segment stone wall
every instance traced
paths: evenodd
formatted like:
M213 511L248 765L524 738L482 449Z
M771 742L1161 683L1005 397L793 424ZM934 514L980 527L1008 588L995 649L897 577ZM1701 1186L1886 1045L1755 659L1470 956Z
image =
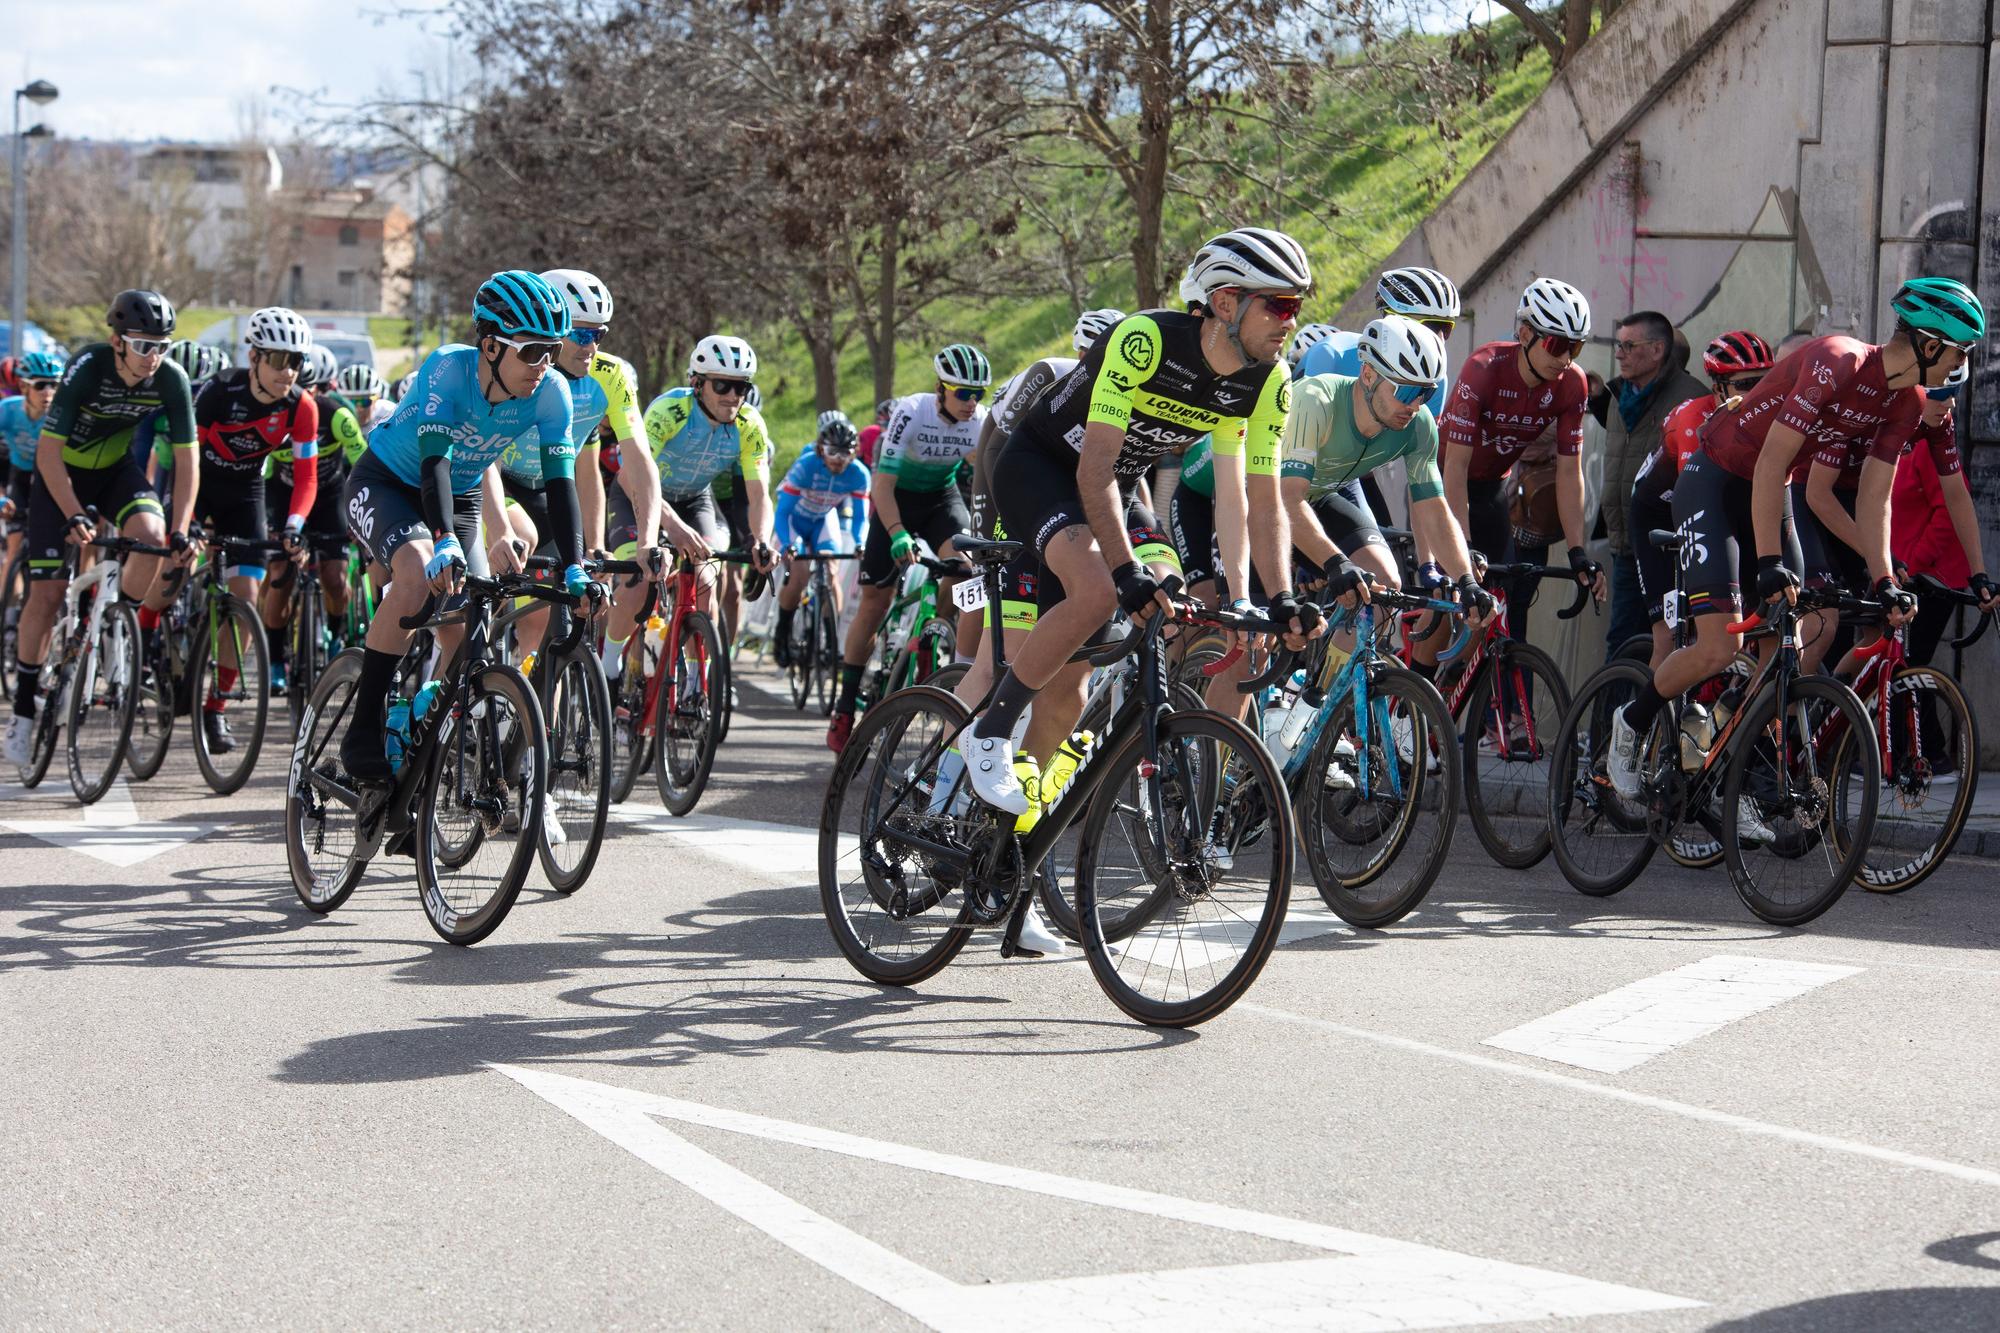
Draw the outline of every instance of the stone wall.
M1384 264L1429 263L1461 282L1468 314L1451 343L1454 364L1479 343L1510 336L1518 292L1539 275L1577 284L1592 301L1598 336L1582 363L1609 378L1613 321L1634 309L1659 309L1683 328L1696 348L1726 328L1749 327L1774 340L1794 328L1882 338L1887 297L1901 279L1922 272L1960 277L2000 301L2000 100L1986 94L2000 39L2000 0L1629 0L1493 151ZM2000 363L1982 352L1961 426L1988 550L2000 553ZM1559 627L1549 607L1536 607L1537 638L1560 647L1574 681L1602 658L1602 620ZM1989 762L2000 758L2000 680L1980 643L1962 672L1978 709ZM1335 322L1354 328L1371 313L1373 279L1349 298Z

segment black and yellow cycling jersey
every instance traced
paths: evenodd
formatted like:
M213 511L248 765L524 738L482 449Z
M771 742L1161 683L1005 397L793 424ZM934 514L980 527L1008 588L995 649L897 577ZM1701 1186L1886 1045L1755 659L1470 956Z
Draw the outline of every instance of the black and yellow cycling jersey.
M74 470L107 470L126 462L139 422L155 412L161 413L168 448L191 451L197 447L192 395L186 373L174 361L162 361L150 377L129 386L115 369L116 353L108 342L90 345L70 361L43 421L42 432L63 442L63 460Z
M1276 475L1290 399L1289 375L1283 362L1249 366L1224 376L1210 368L1200 348L1202 318L1166 310L1154 310L1128 316L1096 342L1080 364L1038 400L1015 434L1053 457L1079 455L1088 423L1117 426L1126 437L1113 470L1123 479L1143 475L1163 455L1183 449L1210 434L1215 454L1244 457L1247 475Z

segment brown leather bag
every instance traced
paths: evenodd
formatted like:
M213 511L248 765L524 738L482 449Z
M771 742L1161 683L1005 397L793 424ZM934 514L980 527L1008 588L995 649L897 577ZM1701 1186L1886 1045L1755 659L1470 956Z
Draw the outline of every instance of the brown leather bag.
M1557 497L1557 459L1553 453L1541 462L1519 461L1513 469L1508 482L1509 519L1517 546L1533 549L1554 544L1563 536Z

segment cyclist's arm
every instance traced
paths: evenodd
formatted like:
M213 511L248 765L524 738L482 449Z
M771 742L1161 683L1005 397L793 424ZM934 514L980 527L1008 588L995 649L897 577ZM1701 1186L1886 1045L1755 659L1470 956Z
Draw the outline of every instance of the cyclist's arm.
M905 438L914 425L914 412L900 403L877 440L877 462L871 482L870 499L885 530L891 536L902 527L900 509L895 497L896 479L900 472Z
M1471 571L1469 548L1463 532L1440 494L1426 499L1411 499L1411 525L1420 552L1435 560L1455 579Z
M1462 532L1467 531L1469 472L1472 459L1472 449L1464 447L1444 450L1440 467L1443 496L1451 516Z
M642 546L651 546L657 533L657 465L652 463L644 417L638 406L636 375L628 362L603 353L593 356L589 373L605 394L606 408L604 419L624 459L644 455L654 475L650 498L653 509L650 518L640 510L640 496L627 489L633 503L635 523ZM605 524L606 498L601 469L597 466L598 435L594 431L588 441L581 442L577 479L588 548L601 550L606 539Z
M1293 545L1309 560L1323 569L1344 558L1344 553L1331 541L1310 505L1310 479L1297 475L1286 475L1281 480L1281 493L1289 521Z
M1963 471L1939 475L1938 479L1939 489L1955 535L1965 556L1970 572L1974 575L1986 574L1979 522Z
M583 546L586 551L603 550L605 538L605 493L601 472L596 459L597 446L594 439L580 451L579 463L573 477L573 484L578 498Z
M857 461L849 465L851 470L858 470L859 474L850 497L851 520L851 534L856 550L860 550L865 541L869 512L869 501L871 472L865 465Z
M1889 508L1896 464L1871 456L1863 464L1856 498L1855 523L1858 530L1855 548L1865 559L1869 567L1871 584L1892 576L1893 566L1890 548L1890 521Z
M1778 421L1772 423L1756 459L1752 481L1752 524L1757 555L1761 558L1785 554L1781 526L1788 475L1796 457L1806 442L1802 431Z
M302 394L291 423L292 497L287 517L287 527L301 529L316 500L318 485L318 408L312 394ZM336 413L352 414L344 405L335 409Z
M1293 395L1287 369L1280 362L1267 375L1251 411L1240 427L1246 516L1253 559L1268 597L1275 597L1292 592L1292 544L1285 507L1281 499L1278 476ZM1234 420L1223 419L1211 435L1211 444L1225 433L1240 429ZM1253 527L1248 520L1252 511L1258 517Z
M739 425L740 449L739 461L746 486L747 522L753 541L769 546L774 540L772 512L770 465L773 450L761 414L746 406L741 411L748 419Z
M792 519L801 493L789 474L785 481L781 483L775 508L774 527L782 545L790 546L792 539Z
M69 478L66 464L63 459L64 439L45 429L38 439L36 451L36 468L46 489L65 520L79 513L81 506Z
M1214 524L1216 541L1220 549L1220 571L1231 598L1247 598L1252 555L1243 461L1240 456L1216 453L1211 472L1214 483ZM1266 573L1263 561L1259 561L1259 573Z
M1586 494L1581 454L1559 454L1557 460L1557 495L1559 515L1568 547L1576 548L1585 545L1584 513Z
M581 564L583 556L583 524L575 475L577 448L571 437L574 404L567 381L559 375L545 377L536 394L536 425L544 482L544 496L554 532L553 536L558 562L564 567Z

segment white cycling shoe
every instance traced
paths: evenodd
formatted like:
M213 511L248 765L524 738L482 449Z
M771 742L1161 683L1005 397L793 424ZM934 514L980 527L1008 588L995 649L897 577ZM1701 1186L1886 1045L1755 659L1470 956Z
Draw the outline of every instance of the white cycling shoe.
M1609 744L1605 761L1607 777L1618 796L1626 800L1637 800L1641 793L1641 783L1639 771L1638 741L1635 731L1625 718L1625 708L1621 707L1612 714Z
M1016 816L1027 813L1031 801L1014 774L1014 746L1010 737L980 737L967 734L961 740L960 748L964 756L967 779L973 791L981 800L1005 813Z
M26 765L30 758L34 719L15 715L9 721L4 737L0 742L0 755L6 762L17 765Z
M546 844L552 848L566 844L567 837L557 812L557 801L553 794L545 794L542 820Z
M1357 786L1356 774L1357 763L1355 746L1350 738L1342 737L1334 747L1331 761L1326 768L1323 779L1324 789L1331 791L1354 790Z
M1067 942L1046 924L1037 907L1031 904L1028 908L1017 938L1017 949L1019 953L1043 957L1056 957L1067 953Z
M1741 844L1764 846L1777 841L1777 834L1763 819L1753 799L1747 795L1739 797L1737 812L1737 832Z

